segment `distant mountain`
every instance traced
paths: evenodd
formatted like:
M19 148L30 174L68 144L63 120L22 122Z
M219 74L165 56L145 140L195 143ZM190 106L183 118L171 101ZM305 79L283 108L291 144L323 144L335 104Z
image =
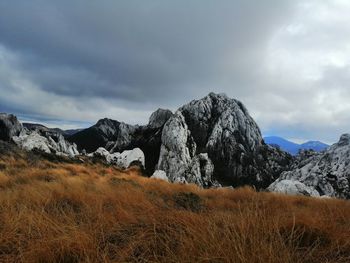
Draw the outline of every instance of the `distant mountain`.
M271 136L267 137L264 137L264 139L265 143L271 145L275 145L279 146L282 150L286 151L293 155L297 154L300 148L300 145L287 140L281 137L275 136Z
M322 151L328 148L330 146L326 144L319 141L309 141L302 144L298 144L287 140L281 137L275 136L267 136L269 137L264 137L264 140L266 144L279 146L282 150L286 151L293 155L294 155L298 154L299 150L310 150L310 149L318 152Z
M326 144L319 141L309 141L300 145L302 149L311 149L318 152L322 151L328 148L330 146Z

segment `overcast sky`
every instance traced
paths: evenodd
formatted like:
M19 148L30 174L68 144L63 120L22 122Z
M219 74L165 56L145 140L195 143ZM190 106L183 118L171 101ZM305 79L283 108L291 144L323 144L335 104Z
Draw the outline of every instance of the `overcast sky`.
M264 135L279 135L297 141L316 139L330 143L338 140L340 134L350 131L350 1L332 0L328 1L222 0L127 0L123 1L113 0L63 0L57 1L41 0L1 0L0 5L0 111L14 113L20 116L21 120L37 121L64 128L88 126L104 116L130 123L147 123L150 113L159 107L175 109L191 100L200 98L211 92L224 93L243 102L257 122Z

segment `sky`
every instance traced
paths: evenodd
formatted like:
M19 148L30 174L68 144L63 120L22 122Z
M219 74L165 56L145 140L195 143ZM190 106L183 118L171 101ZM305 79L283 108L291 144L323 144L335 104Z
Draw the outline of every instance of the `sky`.
M88 127L101 118L107 117L133 124L146 124L152 112L158 108L167 108L174 110L193 99L199 99L211 92L224 93L243 102L265 135L278 135L295 141L320 140L329 143L336 142L342 133L350 132L350 1L343 0L289 0L255 0L147 0L102 0L98 1L86 0L1 0L0 5L0 111L17 114L22 121L41 122L51 127L56 126L63 128Z

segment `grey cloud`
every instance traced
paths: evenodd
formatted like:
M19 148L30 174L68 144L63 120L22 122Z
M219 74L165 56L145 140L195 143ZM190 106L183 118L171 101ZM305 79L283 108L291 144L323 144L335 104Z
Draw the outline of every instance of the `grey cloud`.
M239 0L205 1L201 0L183 1L158 0L144 1L83 1L5 0L0 3L0 110L57 120L93 122L105 116L133 123L146 123L150 112L159 107L174 109L187 101L204 96L210 91L223 92L244 102L265 133L273 133L292 138L307 139L322 139L330 142L335 141L341 132L350 131L347 102L350 98L348 86L350 58L348 30L350 7L343 1L267 1Z
M273 31L275 24L283 18L282 14L285 8L289 8L287 2L270 4L253 1L222 1L218 2L204 1L157 1L141 1L126 2L116 1L58 1L27 1L3 2L0 7L0 25L1 43L23 55L22 67L42 89L62 95L86 94L87 96L114 97L132 101L143 101L164 100L169 94L178 101L183 101L182 93L188 90L187 86L192 86L192 97L201 89L202 83L214 85L227 74L236 75L238 84L241 78L248 77L238 72L249 70L259 58L251 54L261 52L253 51L266 44L266 40ZM93 79L81 80L82 72L91 75Z

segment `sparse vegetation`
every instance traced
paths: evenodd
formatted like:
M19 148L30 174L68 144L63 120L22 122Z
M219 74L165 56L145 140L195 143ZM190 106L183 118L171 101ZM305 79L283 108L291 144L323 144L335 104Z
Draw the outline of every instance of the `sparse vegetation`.
M267 193L258 193L249 188L203 190L193 185L172 184L139 176L139 170L131 169L124 171L98 163L68 163L44 159L32 161L33 157L17 153L14 157L7 154L0 156L0 262L248 262L350 262L350 205L348 201L285 196Z

